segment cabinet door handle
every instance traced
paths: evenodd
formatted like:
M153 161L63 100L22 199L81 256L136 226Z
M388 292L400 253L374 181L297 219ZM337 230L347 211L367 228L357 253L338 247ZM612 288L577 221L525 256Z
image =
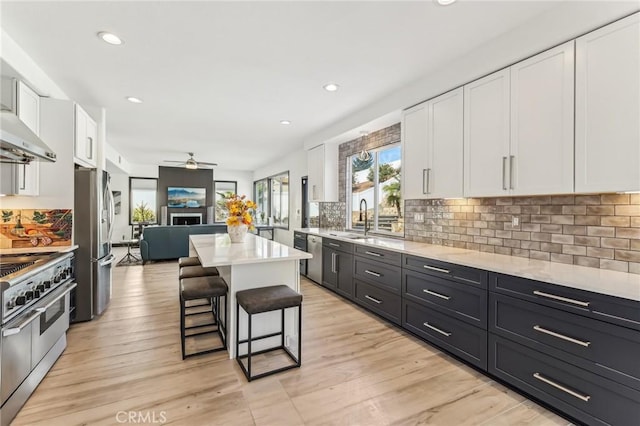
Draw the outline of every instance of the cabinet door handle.
M427 170L429 169L423 169L423 194L427 194L428 193L427 184Z
M507 158L508 157L504 156L502 158L502 188L503 190L507 190L506 177L506 166Z
M93 159L93 140L91 137L87 137L87 144L86 155L88 159Z
M447 332L440 329L432 325L431 325L427 322L426 322L422 324L424 325L424 326L437 332L447 337L449 337L453 334L451 332Z
M336 266L336 253L331 253L332 258L332 262L331 271L333 273L337 273Z
M423 265L424 268L430 270L432 270L438 272L449 274L450 272L449 270L432 266L427 265Z
M560 390L581 400L587 402L590 400L591 396L582 394L578 392L572 390L549 379L544 377L539 373L537 372L533 374L533 377L555 388Z
M372 275L376 277L381 277L381 274L368 270L365 270L364 272L370 275Z
M573 299L563 297L548 293L542 292L543 291L534 290L532 294L548 298L573 304L584 307L588 307L590 303L591 302L585 302Z
M513 178L514 180L514 162L515 156L511 155L510 157L509 164L509 185L510 189L514 189Z
M365 298L374 302L377 304L381 304L382 302L383 301L374 298L368 295L365 295Z
M331 246L338 247L340 247L340 244L336 244L336 243L329 242L328 244Z
M383 257L383 255L379 253L369 251L365 251L365 254L378 257Z
M538 325L534 325L533 328L536 331L558 338L584 347L589 347L592 342L584 341L567 336L541 327Z
M314 185L316 184L312 185L312 199L315 200L317 199L316 192L316 185Z
M430 194L431 193L430 188L430 182L431 168L427 168L427 181L426 186L427 190L426 194Z
M423 289L423 292L431 295L437 297L441 298L445 300L450 300L451 298L452 297L448 296L432 291L428 289Z
M22 179L19 190L25 190L26 188L26 164L22 164L23 171L22 175Z

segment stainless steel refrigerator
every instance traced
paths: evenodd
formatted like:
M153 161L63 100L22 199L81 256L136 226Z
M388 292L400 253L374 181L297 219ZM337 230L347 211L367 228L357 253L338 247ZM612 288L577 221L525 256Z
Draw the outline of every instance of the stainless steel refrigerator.
M103 313L111 300L112 283L111 270L115 257L112 252L111 239L114 215L114 206L112 194L109 185L109 174L105 171L93 169L77 168L75 172L74 219L74 242L80 247L77 251L75 271L77 284L76 297L75 321L88 321Z

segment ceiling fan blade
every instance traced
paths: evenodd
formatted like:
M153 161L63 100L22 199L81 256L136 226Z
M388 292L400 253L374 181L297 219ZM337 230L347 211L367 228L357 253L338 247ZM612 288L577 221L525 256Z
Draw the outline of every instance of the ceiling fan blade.
M168 160L163 160L163 162L172 163L184 163L184 161Z
M203 162L198 162L200 161L197 162L199 166L202 165L215 166L219 165L217 163Z

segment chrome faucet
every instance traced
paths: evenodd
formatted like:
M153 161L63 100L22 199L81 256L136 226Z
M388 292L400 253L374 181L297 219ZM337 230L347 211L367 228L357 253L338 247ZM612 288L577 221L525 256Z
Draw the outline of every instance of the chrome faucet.
M366 199L362 198L360 202L359 220L362 221L363 219L363 212L364 214L364 223L365 221L364 228L364 232L365 238L369 230L368 221L367 209L368 211L367 203ZM364 204L364 211L363 208L363 202Z

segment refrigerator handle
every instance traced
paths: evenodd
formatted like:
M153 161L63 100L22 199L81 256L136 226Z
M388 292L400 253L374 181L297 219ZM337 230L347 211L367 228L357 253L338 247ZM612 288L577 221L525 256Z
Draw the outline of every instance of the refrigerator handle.
M108 214L108 238L109 246L111 246L111 243L114 225L115 217L115 207L113 195L108 182L107 181L106 188L108 199L108 209L109 207Z
M99 262L99 266L106 266L110 265L115 261L116 257L112 254L110 254L107 258Z

